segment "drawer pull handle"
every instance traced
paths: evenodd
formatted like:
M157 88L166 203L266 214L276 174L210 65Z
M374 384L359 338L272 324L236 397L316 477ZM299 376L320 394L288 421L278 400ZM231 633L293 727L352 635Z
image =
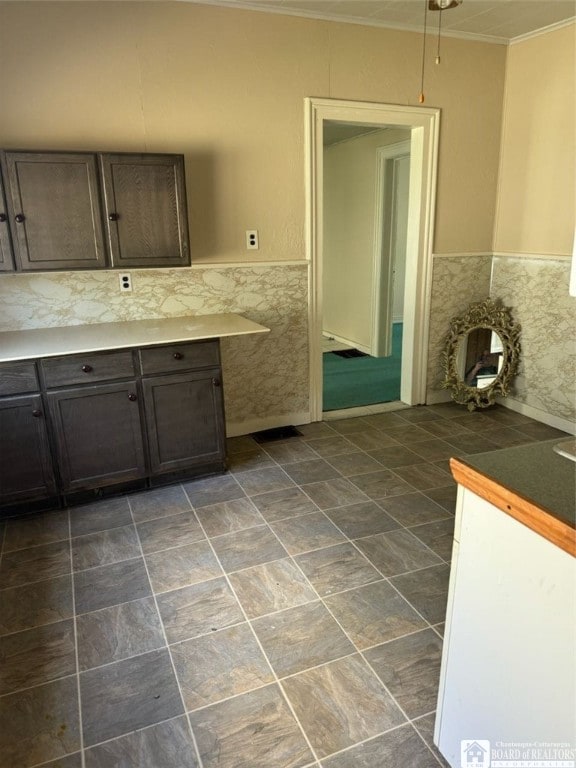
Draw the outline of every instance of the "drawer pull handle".
M42 416L42 411L38 409L34 409L32 412L33 417L34 417L38 418Z
M114 222L119 220L119 214L114 212L110 212L112 213L109 213L108 218L109 220Z
M128 396L129 401L133 402L137 400L137 395L134 393L129 393Z
M183 354L179 352L175 352L174 354L173 352L173 358L176 360L180 360L183 358Z
M91 365L86 364L82 366L82 371L86 373L88 373L92 372L93 369Z
M213 386L218 387L222 384L221 383L220 379L216 378L212 378L212 382Z
M20 213L15 216L16 223L22 223L25 221L25 217L24 214Z
M0 213L0 223L3 223L7 221L7 217L5 213Z

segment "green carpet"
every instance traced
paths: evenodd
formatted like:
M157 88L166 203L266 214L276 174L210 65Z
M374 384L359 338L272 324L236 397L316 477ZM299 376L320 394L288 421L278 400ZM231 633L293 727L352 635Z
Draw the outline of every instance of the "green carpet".
M402 329L402 323L395 323L393 327L392 348L392 355L384 358L365 357L355 358L343 358L331 352L323 354L323 410L326 411L400 400Z

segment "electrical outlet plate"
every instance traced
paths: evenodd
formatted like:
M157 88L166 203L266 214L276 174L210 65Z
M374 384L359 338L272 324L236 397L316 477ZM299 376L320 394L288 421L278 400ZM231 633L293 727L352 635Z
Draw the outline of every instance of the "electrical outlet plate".
M121 293L132 292L132 288L131 273L121 273L119 276L119 284Z
M249 251L253 249L255 250L259 249L258 230L246 230L246 247Z

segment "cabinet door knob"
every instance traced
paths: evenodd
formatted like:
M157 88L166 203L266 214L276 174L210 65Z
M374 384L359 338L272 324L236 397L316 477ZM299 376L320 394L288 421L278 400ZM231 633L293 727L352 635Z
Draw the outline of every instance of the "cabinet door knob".
M109 213L108 218L110 221L118 221L119 219L119 214L114 212L110 212L112 213Z
M222 384L221 383L220 379L216 378L212 378L212 382L213 386L218 387Z
M82 366L82 371L86 373L88 373L92 372L93 369L91 365L86 364Z
M129 401L133 402L137 400L137 396L136 394L131 392L131 393L128 394L128 397Z
M20 213L15 216L16 223L22 223L25 221L25 217L24 214Z
M0 223L3 223L7 221L7 217L5 213L0 213Z
M32 412L33 417L34 417L38 418L42 416L42 411L38 409L34 409Z
M173 354L173 358L176 360L180 360L183 358L183 354L179 352L174 352Z

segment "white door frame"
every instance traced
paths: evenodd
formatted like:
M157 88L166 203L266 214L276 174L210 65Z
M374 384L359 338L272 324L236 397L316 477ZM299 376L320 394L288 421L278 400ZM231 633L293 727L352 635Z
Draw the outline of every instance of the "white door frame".
M377 173L376 178L374 242L372 278L373 284L373 309L372 313L371 354L376 357L388 356L392 353L391 342L393 291L393 278L394 266L392 250L396 236L396 173L394 163L398 158L410 156L410 141L403 141L393 144L379 147L376 152ZM383 302L383 289L384 285L386 289L386 300ZM381 338L386 330L386 337Z
M309 286L310 411L311 421L322 420L322 351L321 346L322 316L323 182L323 124L325 120L372 125L376 127L396 127L411 130L411 159L408 221L417 223L408 227L407 245L404 330L403 328L401 401L413 405L425 402L433 235L438 149L440 109L330 99L305 98L306 243L307 257L311 263Z

